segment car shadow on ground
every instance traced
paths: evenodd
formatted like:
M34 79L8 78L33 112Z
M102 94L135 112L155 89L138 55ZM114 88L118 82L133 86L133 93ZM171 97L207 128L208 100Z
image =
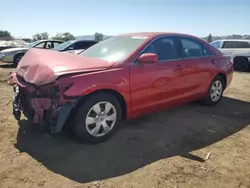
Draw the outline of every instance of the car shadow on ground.
M225 138L239 131L250 123L249 108L250 110L250 103L226 97L218 105L211 107L200 106L196 104L190 104L160 112L125 123L121 128L111 139L104 143L97 145L90 145L77 142L68 135L62 134L52 136L45 130L39 128L24 120L19 122L20 127L17 138L16 148L31 155L34 159L40 162L53 172L64 176L75 181L83 183L98 180L115 177L129 173L153 162L175 156L181 156L198 161L203 162L204 159L190 154L191 151L208 146Z

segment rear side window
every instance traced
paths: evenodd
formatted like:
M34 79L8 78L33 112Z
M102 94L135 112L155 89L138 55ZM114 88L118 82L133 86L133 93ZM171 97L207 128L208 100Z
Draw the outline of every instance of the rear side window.
M237 48L238 46L238 45L237 41L224 41L222 48Z
M213 56L214 54L205 46L203 46L203 51L205 56Z
M239 41L238 44L238 48L250 48L250 43L248 42Z
M181 42L182 44L183 50L182 54L183 58L189 58L198 57L202 57L204 56L203 47L201 43L195 40L187 38L181 38Z

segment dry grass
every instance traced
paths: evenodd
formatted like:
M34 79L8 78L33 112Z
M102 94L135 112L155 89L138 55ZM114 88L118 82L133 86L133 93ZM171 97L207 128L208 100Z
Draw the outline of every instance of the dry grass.
M10 75L10 73L8 72L0 72L0 82L6 82L8 79Z
M15 66L11 64L6 63L2 63L0 60L0 82L5 82L7 81L9 77L11 72L15 70Z

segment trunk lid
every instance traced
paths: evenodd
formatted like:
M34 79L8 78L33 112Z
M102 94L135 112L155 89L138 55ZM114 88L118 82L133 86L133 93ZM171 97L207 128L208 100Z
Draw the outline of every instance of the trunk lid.
M68 53L63 53L51 50L35 49L30 49L25 55L19 63L16 70L17 75L23 78L27 82L38 86L54 82L58 76L71 73L95 71L105 70L113 66L114 63L110 63L107 61L85 57L81 55L76 55Z

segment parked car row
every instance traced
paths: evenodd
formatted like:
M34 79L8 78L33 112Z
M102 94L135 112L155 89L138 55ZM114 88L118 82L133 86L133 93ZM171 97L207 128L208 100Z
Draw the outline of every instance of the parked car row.
M73 40L65 42L63 42L59 40L38 40L40 41L33 42L21 48L11 48L0 51L0 61L9 63L13 63L17 65L28 50L32 48L48 49L52 49L61 52L67 52L76 54L88 48L97 43L97 41L93 40Z
M52 50L46 50L34 48L30 49L22 59L8 81L8 84L14 86L13 114L18 121L22 113L30 120L38 123L46 122L52 132L57 133L66 125L70 126L78 139L92 143L98 143L106 140L118 129L121 119L130 119L162 109L192 101L199 101L205 105L215 105L221 100L223 92L231 83L233 71L233 65L229 57L208 43L196 37L184 34L170 33L135 33L121 35L109 38L96 44L77 55L59 52L66 50L78 50L79 43L71 41L60 44Z

